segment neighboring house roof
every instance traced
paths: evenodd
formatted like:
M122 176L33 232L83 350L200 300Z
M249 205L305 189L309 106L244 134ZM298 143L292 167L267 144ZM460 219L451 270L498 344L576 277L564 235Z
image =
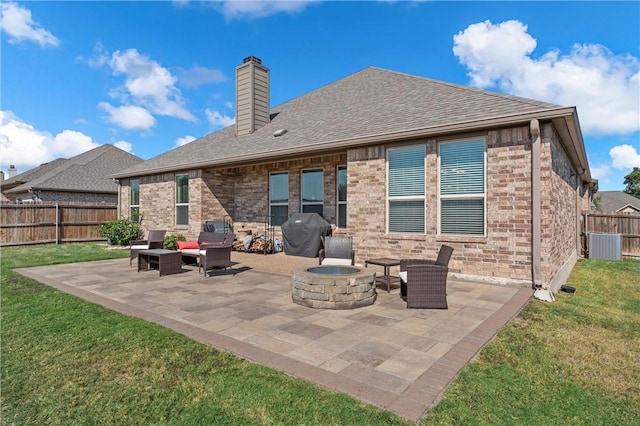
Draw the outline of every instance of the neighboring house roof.
M640 212L640 199L633 196L622 191L598 191L595 196L600 198L600 210L604 212L617 212L631 209Z
M73 192L117 193L118 186L113 180L111 176L115 173L145 161L140 158L109 144L105 144L66 160L61 161L57 160L49 163L50 167L34 171L28 180L23 177L29 174L27 171L10 179L25 182L4 192L11 193L19 193L38 190ZM6 180L2 186L4 191Z
M297 155L323 152L378 143L404 140L438 134L459 132L528 122L532 119L560 120L556 125L564 140L570 140L569 156L588 173L588 165L575 107L560 107L553 104L481 90L373 67L370 67L271 109L271 121L251 134L237 137L233 125L155 157L145 162L116 174L117 178L203 167L236 164L279 159ZM284 128L287 132L277 137L273 133Z
M68 159L60 158L47 163L44 163L39 166L0 182L0 186L4 192L5 191L16 187L44 175L54 169L58 167Z

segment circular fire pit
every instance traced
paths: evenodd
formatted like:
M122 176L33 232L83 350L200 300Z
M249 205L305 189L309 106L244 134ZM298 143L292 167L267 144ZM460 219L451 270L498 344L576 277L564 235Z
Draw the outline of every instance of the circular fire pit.
M320 309L353 309L365 306L371 305L375 302L377 295L375 288L375 272L362 268L347 266L318 266L309 268L293 270L292 279L292 300L299 305Z

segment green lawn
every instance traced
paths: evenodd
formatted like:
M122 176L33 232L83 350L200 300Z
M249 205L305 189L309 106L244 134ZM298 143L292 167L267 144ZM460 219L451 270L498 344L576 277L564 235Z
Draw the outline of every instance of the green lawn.
M128 256L128 251L108 250L97 244L68 244L1 249L1 339L0 356L1 370L0 399L2 424L55 424L288 425L292 424L377 425L407 424L393 414L258 365L243 361L152 323L125 316L55 290L14 273L12 268ZM576 295L558 294L555 304L532 300L519 316L499 334L461 374L438 405L420 424L637 424L640 413L640 261L580 261L568 282L578 289Z

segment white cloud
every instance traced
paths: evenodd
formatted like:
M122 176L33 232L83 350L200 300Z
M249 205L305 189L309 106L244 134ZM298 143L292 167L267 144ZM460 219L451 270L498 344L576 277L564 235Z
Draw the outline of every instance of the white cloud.
M192 136L188 135L186 136L177 138L175 141L175 146L177 147L185 145L195 140L196 140L196 138Z
M211 3L218 8L225 18L230 20L246 18L249 19L260 18L280 13L296 13L301 11L309 5L318 2L315 0L284 1L273 1L269 0L257 1L224 1Z
M620 170L624 170L631 169L635 167L640 167L640 154L632 145L622 144L624 145L615 146L608 152L612 160L613 167Z
M122 140L121 141L117 141L113 143L114 146L125 151L129 153L132 153L132 144L126 141Z
M56 47L60 45L60 40L33 20L29 9L23 7L13 2L7 3L2 2L1 7L0 28L9 35L9 43L15 44L24 41L30 41L37 42L42 47Z
M112 54L109 64L113 71L114 75L124 74L126 76L125 87L132 100L136 105L144 107L151 112L155 114L174 117L190 121L196 121L195 117L185 108L183 99L180 92L175 86L177 79L168 70L147 56L141 54L135 49L129 49L123 52L117 51Z
M69 130L65 130L55 135L49 132L38 130L34 126L23 121L10 111L0 111L0 167L5 171L11 163L17 167L19 173L53 160L57 158L69 158L99 146L92 138L80 132Z
M611 174L611 170L609 165L605 164L600 164L602 165L595 166L591 166L590 169L591 174L592 178L596 179L601 180Z
M195 87L207 84L225 82L227 78L222 71L215 69L210 69L196 65L190 69L178 68L178 77L181 85L187 87Z
M106 102L101 102L97 105L108 114L107 120L123 128L131 130L137 129L142 130L147 130L155 126L156 120L151 113L143 107L132 105L128 105L117 107L115 107Z
M640 60L630 55L615 55L604 46L592 44L576 44L569 53L564 54L557 50L548 51L538 58L532 56L537 44L536 40L527 33L527 25L512 20L493 25L490 21L473 24L454 36L453 52L468 69L472 85L482 88L496 86L506 93L549 102L564 106L577 106L583 133L592 135L605 134L626 134L640 130Z
M205 113L208 121L210 125L214 128L221 128L226 127L235 123L235 118L222 114L218 111L214 111L206 108Z

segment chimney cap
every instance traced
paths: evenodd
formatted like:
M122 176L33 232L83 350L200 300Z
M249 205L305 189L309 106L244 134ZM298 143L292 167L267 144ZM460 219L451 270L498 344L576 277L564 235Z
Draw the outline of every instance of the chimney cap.
M248 56L243 59L243 64L249 62L254 62L258 64L262 64L262 60L254 56Z
M15 165L10 165L9 169L15 169Z

